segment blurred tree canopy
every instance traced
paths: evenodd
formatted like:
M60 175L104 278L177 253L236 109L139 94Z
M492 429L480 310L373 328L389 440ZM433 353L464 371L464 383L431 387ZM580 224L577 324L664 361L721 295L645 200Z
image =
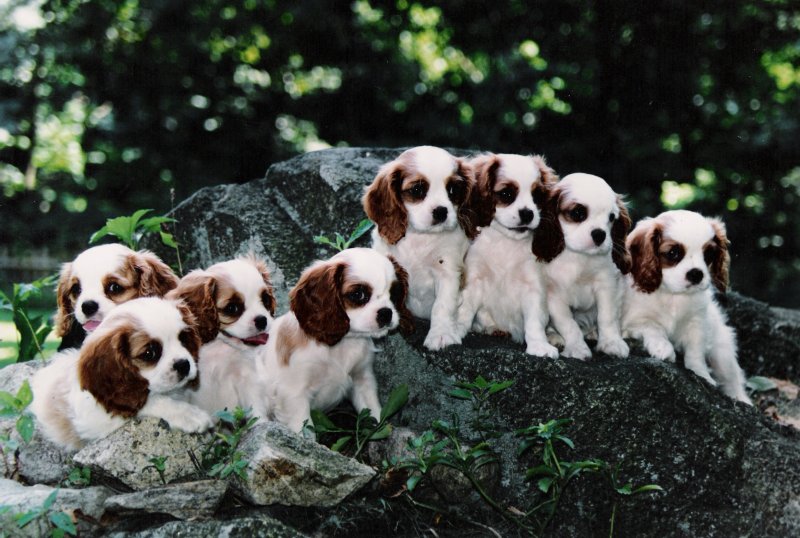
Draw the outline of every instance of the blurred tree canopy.
M265 0L5 0L0 9L0 243L18 250L41 244L72 255L109 216L132 213L137 207L168 211L172 188L178 201L202 186L261 177L269 164L301 152L331 146L401 146L427 144L508 152L541 152L561 175L582 170L604 176L619 192L627 192L636 219L676 206L724 217L732 240L734 288L778 304L800 306L800 220L795 209L800 195L800 5L789 0L709 1L468 1L358 0L345 2Z

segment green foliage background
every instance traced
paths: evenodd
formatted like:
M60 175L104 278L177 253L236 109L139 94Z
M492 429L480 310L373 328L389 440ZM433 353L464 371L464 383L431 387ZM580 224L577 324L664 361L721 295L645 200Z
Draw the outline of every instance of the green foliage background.
M261 178L269 164L298 153L328 146L403 146L428 144L498 151L543 153L560 174L583 170L606 177L618 191L628 192L635 219L673 207L687 207L725 218L733 243L733 285L739 290L777 304L800 306L797 202L800 195L800 5L788 0L693 2L675 0L595 2L559 0L493 2L457 0L438 2L359 0L345 2L260 0L11 0L0 5L0 242L16 251L43 244L70 258L108 217L151 206L158 214L169 209L171 188L178 201L204 185Z

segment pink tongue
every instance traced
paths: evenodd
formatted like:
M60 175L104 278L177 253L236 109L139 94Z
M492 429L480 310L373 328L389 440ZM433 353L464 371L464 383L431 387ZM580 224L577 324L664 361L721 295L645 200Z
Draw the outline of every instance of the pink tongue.
M90 332L94 330L99 326L100 322L96 320L88 320L83 326L84 329L88 332Z
M262 333L250 338L241 340L244 342L251 345L263 345L267 343L269 337L269 333Z

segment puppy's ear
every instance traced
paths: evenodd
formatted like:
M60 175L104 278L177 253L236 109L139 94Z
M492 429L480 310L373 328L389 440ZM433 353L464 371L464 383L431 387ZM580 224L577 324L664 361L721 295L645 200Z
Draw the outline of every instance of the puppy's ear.
M658 289L661 284L662 276L660 258L658 254L662 238L662 230L661 225L648 218L649 225L639 224L628 238L627 244L631 259L631 271L636 287L644 293L651 293Z
M729 275L730 255L728 249L730 243L727 237L725 225L721 220L713 218L707 218L715 232L714 242L718 245L715 258L710 265L710 270L713 283L720 293L726 293L729 281Z
M346 264L326 262L316 264L304 271L295 287L289 292L290 306L304 332L316 340L329 346L337 344L349 331L350 323L340 294L343 282Z
M77 323L74 316L74 304L71 296L72 276L72 263L65 263L62 267L59 278L56 291L58 308L55 317L55 331L57 336L62 337L70 334L73 324Z
M612 259L623 275L630 272L632 263L631 256L626 246L626 240L632 224L626 205L622 197L617 195L617 203L619 210L619 216L614 222L611 229L612 247Z
M471 200L476 196L476 182L473 167L461 158L457 160L457 174L465 184L466 188L463 199L456 210L459 224L469 239L473 239L477 236L479 232L477 228L480 224L478 218L473 209Z
M408 293L408 274L405 270L393 257L389 256L395 271L396 280L392 285L390 289L390 298L397 311L400 318L399 323L399 328L402 334L408 335L414 332L414 326L412 316L405 303Z
M405 166L396 160L382 166L376 177L365 193L362 201L367 217L376 224L380 235L388 244L395 244L405 236L407 224L407 212L400 196L400 192L404 175L406 171Z
M81 350L78 365L78 373L81 388L90 392L109 414L130 417L134 417L147 401L149 390L148 381L139 374L130 357L130 336L134 328L127 326L121 326L103 333L99 338L88 340Z
M542 184L548 187L552 187L558 182L559 178L553 169L549 166L547 164L543 156L535 155L531 157L538 168L540 172L540 180Z
M494 190L500 165L500 160L495 154L486 154L473 159L471 162L475 177L475 187L468 201L475 222L477 226L487 226L491 224L495 211Z
M138 284L140 297L147 297L151 296L162 297L177 286L179 280L170 267L163 262L154 254L145 250L129 255L129 263L139 278Z
M276 307L276 302L274 294L274 289L271 280L270 274L266 264L263 260L257 257L252 253L250 253L247 258L255 267L259 272L267 289L267 296L265 302L265 306L270 313L270 314L274 316Z
M219 318L216 304L217 292L217 281L213 275L205 271L196 270L191 272L181 279L177 287L166 295L167 298L181 300L188 307L194 318L194 324L203 343L209 342L215 339L219 330Z
M565 246L564 237L559 218L560 208L561 188L557 185L548 189L547 197L541 210L541 222L534 232L534 236L532 244L532 250L538 261L550 262L564 250Z

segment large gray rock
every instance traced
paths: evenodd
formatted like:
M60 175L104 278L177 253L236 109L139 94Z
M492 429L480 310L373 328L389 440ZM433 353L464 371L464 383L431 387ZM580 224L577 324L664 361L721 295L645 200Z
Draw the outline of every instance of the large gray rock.
M165 421L154 418L132 420L108 436L88 444L73 456L73 460L76 464L91 468L93 482L104 484L123 490L140 490L162 485L161 479L149 460L155 457L166 457L164 479L168 483L195 478L196 470L189 455L190 449L199 455L204 442L204 435L187 433L170 427Z
M167 514L179 519L208 519L215 513L222 503L228 490L228 483L221 480L203 480L192 482L172 484L131 493L116 495L106 499L104 505L107 511L118 516L126 516L148 514Z
M188 538L211 537L244 538L303 538L305 535L273 518L266 515L255 515L216 521L173 521L158 526L129 531L115 531L105 534L108 538Z
M800 446L796 432L772 425L755 410L732 401L682 368L647 358L640 350L625 360L536 360L525 355L522 347L497 338L468 337L464 344L433 354L420 346L427 327L418 323L416 335L408 339L395 335L387 339L375 365L384 400L389 390L403 381L411 387L410 402L397 421L418 431L427 428L432 420L466 412L446 394L453 380L483 376L516 379L514 387L499 395L496 412L497 428L510 430L552 418L571 417L575 422L568 432L577 447L561 455L570 459L597 457L621 464L621 476L637 483L656 482L667 492L626 499L618 506L615 525L619 536L732 536L737 535L784 536L796 534L800 519L796 484L800 483ZM400 154L400 149L332 149L306 155L272 166L264 179L245 184L204 189L176 208L177 230L187 268L204 266L252 249L270 261L282 310L286 308L287 291L311 260L333 254L312 242L313 234L348 233L364 215L359 201L365 186L371 182L380 165ZM731 293L727 310L739 336L741 361L748 373L798 378L799 313L775 309ZM607 535L611 500L603 480L580 479L562 501L553 529L558 536ZM514 439L506 436L501 443L503 486L499 502L522 508L535 497L534 488L522 479L524 468L533 463L529 456L519 459L513 451ZM499 516L485 516L492 526L512 532ZM171 253L155 244L150 246L169 259Z
M244 497L254 504L262 505L279 504L290 506L331 506L339 503L346 497L366 484L375 474L373 469L332 451L312 440L307 439L274 422L259 422L243 438L238 449L244 454L243 459L249 462L246 470L247 478L235 482Z

